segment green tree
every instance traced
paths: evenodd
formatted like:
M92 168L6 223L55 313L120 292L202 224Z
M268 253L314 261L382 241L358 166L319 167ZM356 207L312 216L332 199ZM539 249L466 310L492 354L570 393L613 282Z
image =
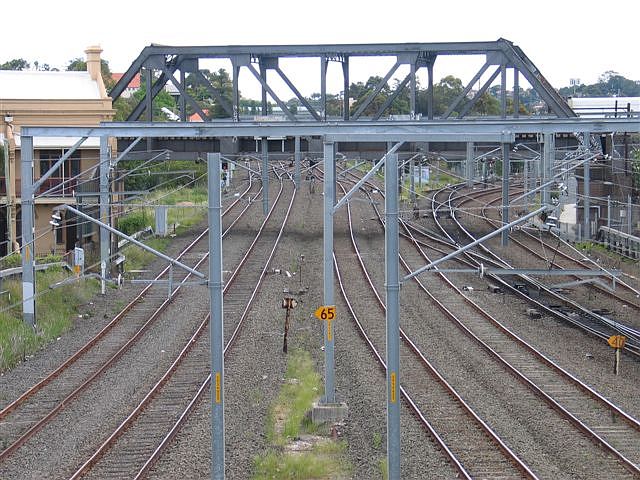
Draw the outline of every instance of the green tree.
M185 80L187 92L198 104L204 110L208 110L208 115L213 118L228 118L230 115L224 108L219 100L200 82L196 82L196 78L194 74L188 74ZM226 101L227 105L232 105L233 93L233 82L228 72L223 67L216 72L212 72L206 69L202 71L203 75ZM187 105L187 110L188 116L196 112L190 105Z
M135 107L144 99L146 92L146 80L142 76L140 88L129 98L120 97L113 103L113 107L116 111L113 121L125 121L129 116ZM176 112L177 108L175 99L166 90L162 89L153 100L153 121L167 121L166 115L162 112L161 108L165 107L172 111ZM141 117L146 119L146 115L144 112Z
M639 188L640 190L640 150L634 150L631 157L633 157L631 166L632 168L632 176L633 188L636 193Z
M30 68L30 64L23 58L13 59L4 63L0 64L0 70L26 70Z
M362 82L352 83L349 89L350 97L355 100L351 107L351 114L355 113L375 89L377 85L382 79L382 77L376 76L371 76L364 85ZM391 90L387 82L373 100L361 114L365 116L374 116L387 99L391 91Z

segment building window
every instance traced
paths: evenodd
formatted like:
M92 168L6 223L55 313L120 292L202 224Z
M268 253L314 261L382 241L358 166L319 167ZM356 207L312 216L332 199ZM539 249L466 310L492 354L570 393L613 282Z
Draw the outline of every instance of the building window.
M69 179L76 176L80 173L80 163L81 153L77 150L55 170L46 183L45 189L48 189L60 183L64 182L60 190L55 192L50 192L56 196L61 196L70 195L75 188L77 181ZM66 151L61 149L53 149L51 150L39 150L39 155L40 177L50 170Z

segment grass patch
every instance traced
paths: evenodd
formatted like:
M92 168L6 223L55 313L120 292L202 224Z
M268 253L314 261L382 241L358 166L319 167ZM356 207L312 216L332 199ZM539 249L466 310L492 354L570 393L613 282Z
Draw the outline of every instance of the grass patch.
M289 440L298 437L302 428L305 433L310 433L315 429L314 425L305 420L307 412L311 409L314 399L318 397L318 393L321 389L320 376L314 369L313 363L308 353L300 350L294 350L288 357L287 371L285 377L285 383L281 388L278 398L272 409L272 414L267 429L269 441L277 445L283 445Z
M319 426L313 424L306 413L311 409L313 401L317 398L321 387L321 376L314 370L314 366L309 354L300 350L294 350L289 354L285 382L282 386L277 399L271 410L266 428L268 441L274 447L254 460L254 474L252 478L257 480L278 478L297 479L324 479L347 478L348 466L343 458L347 445L343 442L335 442L328 438L314 437L311 448L288 451L287 447L295 440L299 439L300 435L318 432Z
M78 311L79 306L86 303L99 289L99 283L93 279L70 283L50 290L49 286L71 277L70 273L60 268L52 268L48 270L36 273L36 288L37 292L36 305L37 325L35 331L25 324L22 319L22 289L20 280L11 280L3 282L3 290L7 291L0 300L0 370L5 370L15 365L40 348L49 341L59 336L71 327Z
M280 479L325 479L346 478L346 469L342 461L336 461L336 456L343 454L346 447L343 442L337 442L327 441L314 447L311 451L303 453L285 454L271 451L256 460L253 480Z
M168 226L179 225L176 230L178 234L198 223L205 218L207 211L204 207L208 205L208 192L206 186L196 186L177 190L159 190L145 197L144 201L149 203L149 207L137 207L118 219L118 229L127 234L132 234L147 227L155 227L155 210L152 204L168 205L167 220ZM179 205L174 208L170 205Z
M139 270L151 263L151 262L157 258L155 255L135 245L131 244L122 249L122 253L126 256L125 271ZM156 250L164 253L170 243L170 239L158 237L145 240L143 243Z

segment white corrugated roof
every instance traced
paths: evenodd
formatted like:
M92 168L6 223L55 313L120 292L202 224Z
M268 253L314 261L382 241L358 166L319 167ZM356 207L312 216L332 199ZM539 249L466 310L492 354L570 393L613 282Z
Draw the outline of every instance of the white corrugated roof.
M68 148L74 145L81 137L33 137L34 149ZM96 149L100 147L100 137L89 137L80 145L79 149L85 149L87 148ZM19 134L15 136L16 147L21 148L21 138Z
M0 71L0 99L12 100L23 99L27 100L34 99L101 99L100 93L97 82L92 80L88 72L78 71L51 72L45 71Z

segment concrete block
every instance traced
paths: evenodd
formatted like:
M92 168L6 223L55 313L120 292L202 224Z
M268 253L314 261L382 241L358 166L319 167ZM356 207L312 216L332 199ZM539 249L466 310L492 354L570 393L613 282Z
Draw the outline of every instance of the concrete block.
M316 424L341 422L346 418L348 411L347 403L336 403L330 404L314 403L311 412L311 421Z

